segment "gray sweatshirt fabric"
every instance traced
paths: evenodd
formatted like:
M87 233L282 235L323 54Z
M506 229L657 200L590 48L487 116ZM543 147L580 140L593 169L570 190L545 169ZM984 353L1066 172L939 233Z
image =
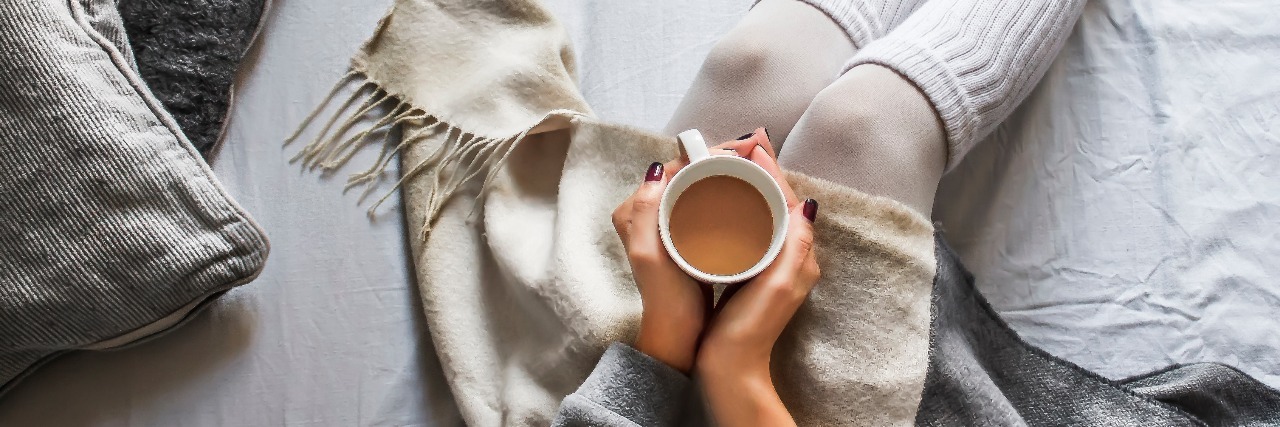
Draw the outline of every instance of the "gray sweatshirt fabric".
M915 424L922 426L984 425L1128 426L1269 426L1280 425L1280 393L1232 367L1215 363L1177 365L1129 379L1112 381L1051 355L1021 340L988 304L974 286L974 279L939 234L936 239L937 273L934 280L929 370ZM555 426L656 426L702 424L688 414L697 414L689 378L630 347L614 343L579 390L563 401Z
M690 378L660 361L656 360L625 344L615 343L608 348L595 368L583 385L574 393L565 398L552 425L557 426L667 426L679 424L692 385Z

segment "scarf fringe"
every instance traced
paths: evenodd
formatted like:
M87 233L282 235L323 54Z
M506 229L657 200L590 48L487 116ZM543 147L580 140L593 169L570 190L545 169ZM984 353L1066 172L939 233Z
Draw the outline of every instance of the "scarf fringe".
M287 147L301 137L343 88L359 81L355 90L322 125L314 138L290 159L290 163L300 163L303 168L310 171L319 170L323 176L329 176L344 166L361 150L376 142L381 142L382 147L378 157L368 169L349 175L343 192L362 186L364 190L359 199L360 204L380 183L393 159L410 147L444 133L444 143L429 156L403 172L394 186L369 207L367 214L374 219L377 209L409 180L427 172L430 182L425 219L419 236L425 239L444 205L462 186L483 175L480 193L475 200L468 218L477 211L492 181L518 144L528 136L532 128L508 137L484 137L458 128L386 91L358 71L351 71L342 77L328 94L284 142ZM398 145L389 140L398 126L404 132ZM381 108L387 112L373 118L367 117ZM371 120L372 124L358 127Z

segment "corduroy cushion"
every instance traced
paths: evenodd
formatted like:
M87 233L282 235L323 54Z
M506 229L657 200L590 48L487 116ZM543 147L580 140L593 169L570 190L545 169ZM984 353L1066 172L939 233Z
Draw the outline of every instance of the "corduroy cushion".
M18 378L39 363L67 350L117 347L160 332L180 322L204 301L257 276L269 251L264 234L225 192L173 120L148 91L134 69L115 4L109 0L0 0L0 113L0 394L11 388Z

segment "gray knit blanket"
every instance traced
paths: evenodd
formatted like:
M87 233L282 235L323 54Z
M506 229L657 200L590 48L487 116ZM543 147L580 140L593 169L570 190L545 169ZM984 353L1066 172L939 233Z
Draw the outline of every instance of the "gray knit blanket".
M1230 366L1211 362L1172 366L1132 378L1110 380L1050 354L1021 340L991 307L974 286L974 277L965 270L959 259L939 234L936 240L938 267L934 281L928 373L915 424L927 426L979 425L1166 426L1280 426L1280 393Z
M0 132L0 300L0 394L10 389L36 366L70 350L119 348L170 329L228 289L249 282L261 271L267 255L266 235L226 193L179 126L140 78L114 0L0 0Z

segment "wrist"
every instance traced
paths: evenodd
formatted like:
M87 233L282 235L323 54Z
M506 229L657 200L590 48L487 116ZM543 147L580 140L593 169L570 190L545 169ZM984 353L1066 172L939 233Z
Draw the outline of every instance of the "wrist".
M704 368L705 359L699 356L698 380L713 416L724 426L787 425L795 425L788 411L778 395L766 365L749 365L740 369L735 365L727 365L723 368L716 367Z
M701 329L701 318L696 325L689 319L678 319L671 316L662 316L655 314L647 313L642 319L635 346L637 350L686 374L690 373L695 361L699 336Z
M740 387L757 388L763 387L772 390L772 382L770 370L769 355L756 355L743 351L738 351L731 354L715 348L709 348L705 344L697 356L696 365L697 374L701 380L709 386L731 389Z

